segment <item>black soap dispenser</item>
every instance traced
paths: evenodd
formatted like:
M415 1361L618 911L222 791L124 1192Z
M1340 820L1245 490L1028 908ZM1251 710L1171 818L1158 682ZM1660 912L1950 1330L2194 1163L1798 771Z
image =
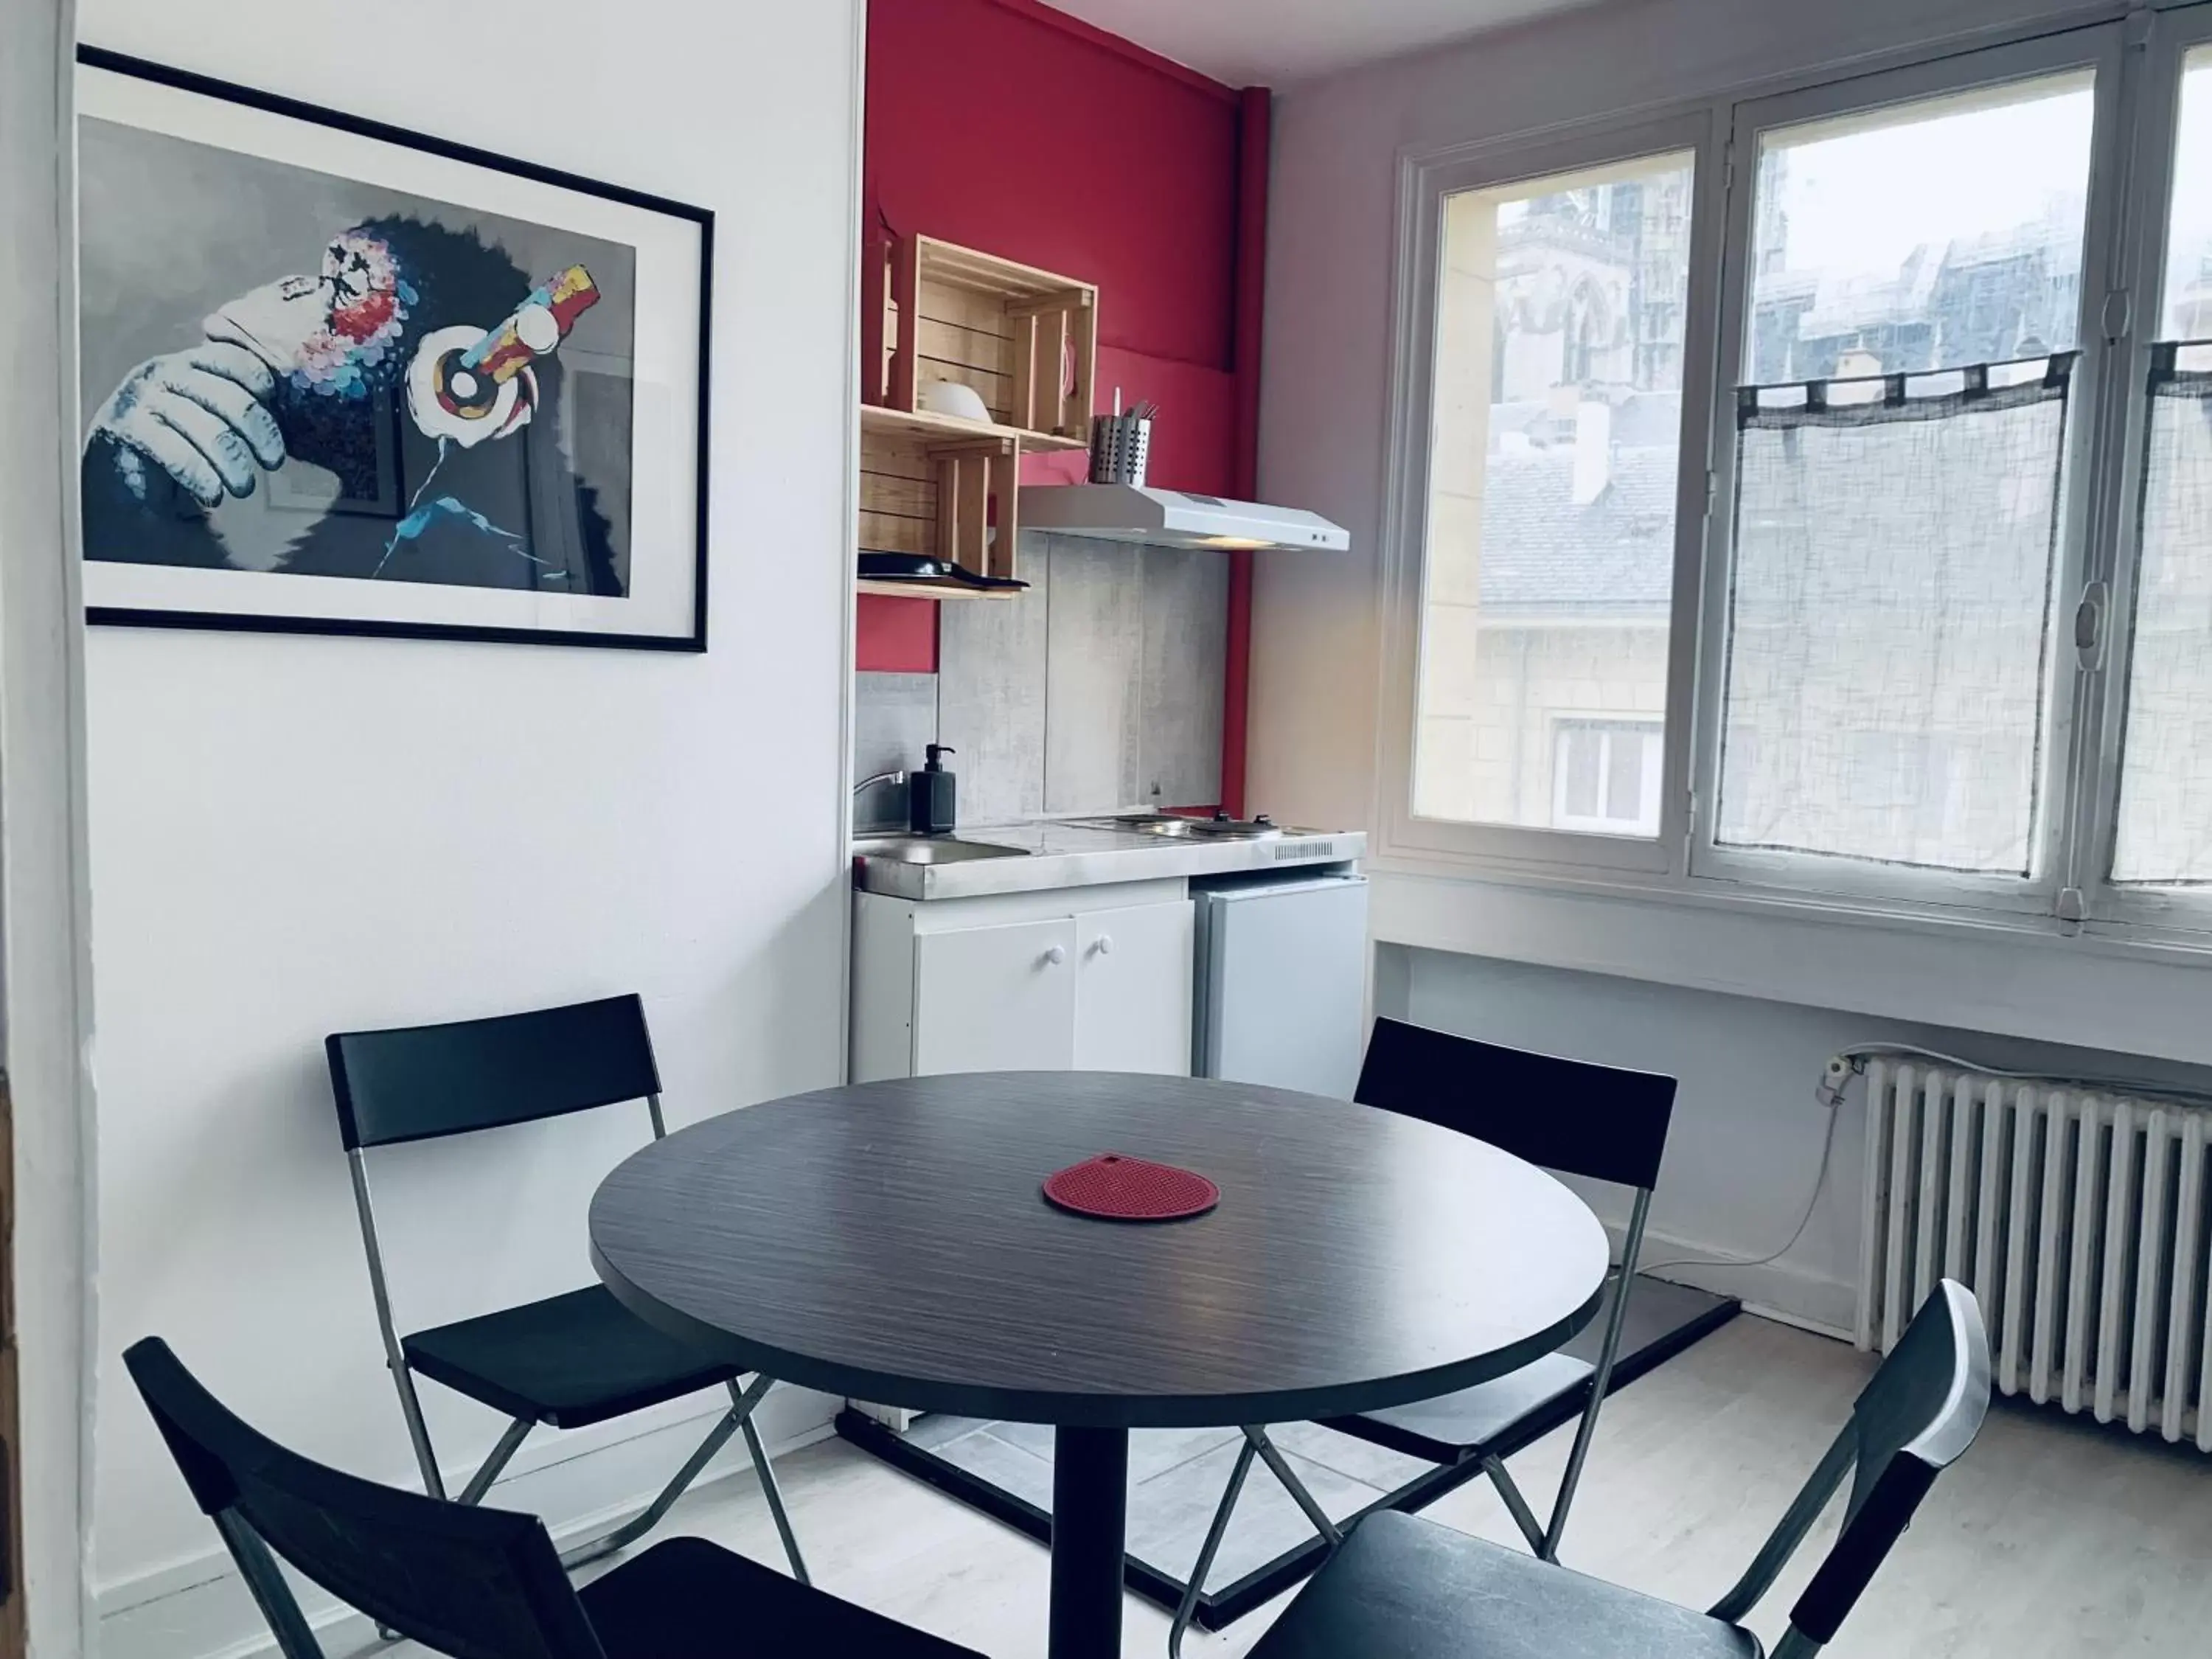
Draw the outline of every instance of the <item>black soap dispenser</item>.
M927 745L925 768L908 775L910 833L920 835L949 834L955 827L957 776L942 765L942 757L957 752L951 747L933 743Z

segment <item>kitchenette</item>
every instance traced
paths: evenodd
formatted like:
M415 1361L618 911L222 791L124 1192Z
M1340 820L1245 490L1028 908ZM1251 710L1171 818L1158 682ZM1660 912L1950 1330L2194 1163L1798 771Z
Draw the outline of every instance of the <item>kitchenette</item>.
M1066 1068L1218 1077L1350 1095L1361 1054L1367 959L1364 834L1296 826L1232 811L1242 785L1229 779L1233 556L1327 556L1348 547L1344 531L1309 511L1155 483L1150 458L1179 411L1099 383L1098 317L1112 297L1093 284L925 236L882 242L863 324L865 360L882 366L864 407L858 579L864 605L931 605L934 637L915 672L863 667L855 682L851 1073L855 1081L950 1073Z
M1365 836L1281 827L1268 821L1138 812L981 827L946 835L892 834L856 841L851 1062L855 1082L937 1073L1068 1068L1210 1076L1350 1095L1362 1048L1367 894L1357 866Z

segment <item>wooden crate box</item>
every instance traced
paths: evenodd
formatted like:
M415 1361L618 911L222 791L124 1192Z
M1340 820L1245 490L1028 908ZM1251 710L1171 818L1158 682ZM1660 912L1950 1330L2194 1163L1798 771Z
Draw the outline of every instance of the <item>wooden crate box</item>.
M919 428L891 414L862 410L859 544L861 550L905 553L951 561L978 574L1015 578L1019 444L1012 434L992 434L981 428L971 437L933 428Z
M926 236L872 244L862 307L864 402L905 412L917 410L921 389L933 380L956 381L975 389L997 424L1066 447L1086 445L1094 404L1097 336L1097 291L1094 286Z

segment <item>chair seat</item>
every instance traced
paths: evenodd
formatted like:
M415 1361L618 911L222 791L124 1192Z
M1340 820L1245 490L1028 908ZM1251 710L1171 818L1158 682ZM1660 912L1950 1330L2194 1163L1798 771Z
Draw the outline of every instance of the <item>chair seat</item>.
M1583 1409L1595 1367L1583 1360L1556 1352L1504 1376L1431 1400L1326 1422L1326 1426L1429 1462L1450 1464L1476 1451L1510 1452L1573 1418Z
M1764 1659L1760 1645L1752 1633L1729 1624L1463 1534L1419 1517L1384 1511L1364 1519L1250 1652L1249 1659L1348 1659L1349 1656L1389 1656L1389 1659Z
M514 1417L568 1430L605 1420L730 1381L741 1373L739 1368L710 1358L638 1320L601 1286L594 1286L410 1335L402 1340L404 1356L414 1371Z
M580 1598L609 1659L817 1659L848 1655L870 1659L980 1659L980 1656L816 1589L701 1539L678 1538L662 1542L580 1589Z

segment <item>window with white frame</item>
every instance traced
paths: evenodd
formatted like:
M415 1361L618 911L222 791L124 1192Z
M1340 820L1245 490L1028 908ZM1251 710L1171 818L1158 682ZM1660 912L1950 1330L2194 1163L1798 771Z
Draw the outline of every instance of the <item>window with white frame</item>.
M1572 719L1558 721L1553 755L1552 828L1611 835L1650 836L1658 834L1664 727L1657 722Z
M2147 428L2138 521L2138 558L2113 873L2117 884L2181 889L2212 882L2212 47L2189 52L2182 75L2163 287L2146 387Z
M2093 74L2076 71L1768 130L1758 135L1745 269L1749 286L1736 396L1732 554L1726 612L1716 838L1718 845L2024 878L2034 869L2051 702L2048 645L2096 97Z
M1655 884L2050 915L2070 925L2212 928L2212 4L2182 7L1706 110L1710 143L1690 121L1588 131L1413 164L1414 282L1403 336L1392 638L1407 651L1382 837L1384 855L1454 854L1566 872L1583 862ZM2143 74L2121 72L2147 31ZM1711 459L1684 466L1686 432Z
M1654 837L1668 690L1694 157L1675 150L1445 196L1441 209L1421 665L1413 798L1419 816L1452 822ZM1650 793L1637 781L1626 812L1609 811L1610 787L1599 786L1585 810L1580 783L1611 727L1582 720L1600 711L1648 716ZM1622 744L1623 765L1644 766L1644 740Z

